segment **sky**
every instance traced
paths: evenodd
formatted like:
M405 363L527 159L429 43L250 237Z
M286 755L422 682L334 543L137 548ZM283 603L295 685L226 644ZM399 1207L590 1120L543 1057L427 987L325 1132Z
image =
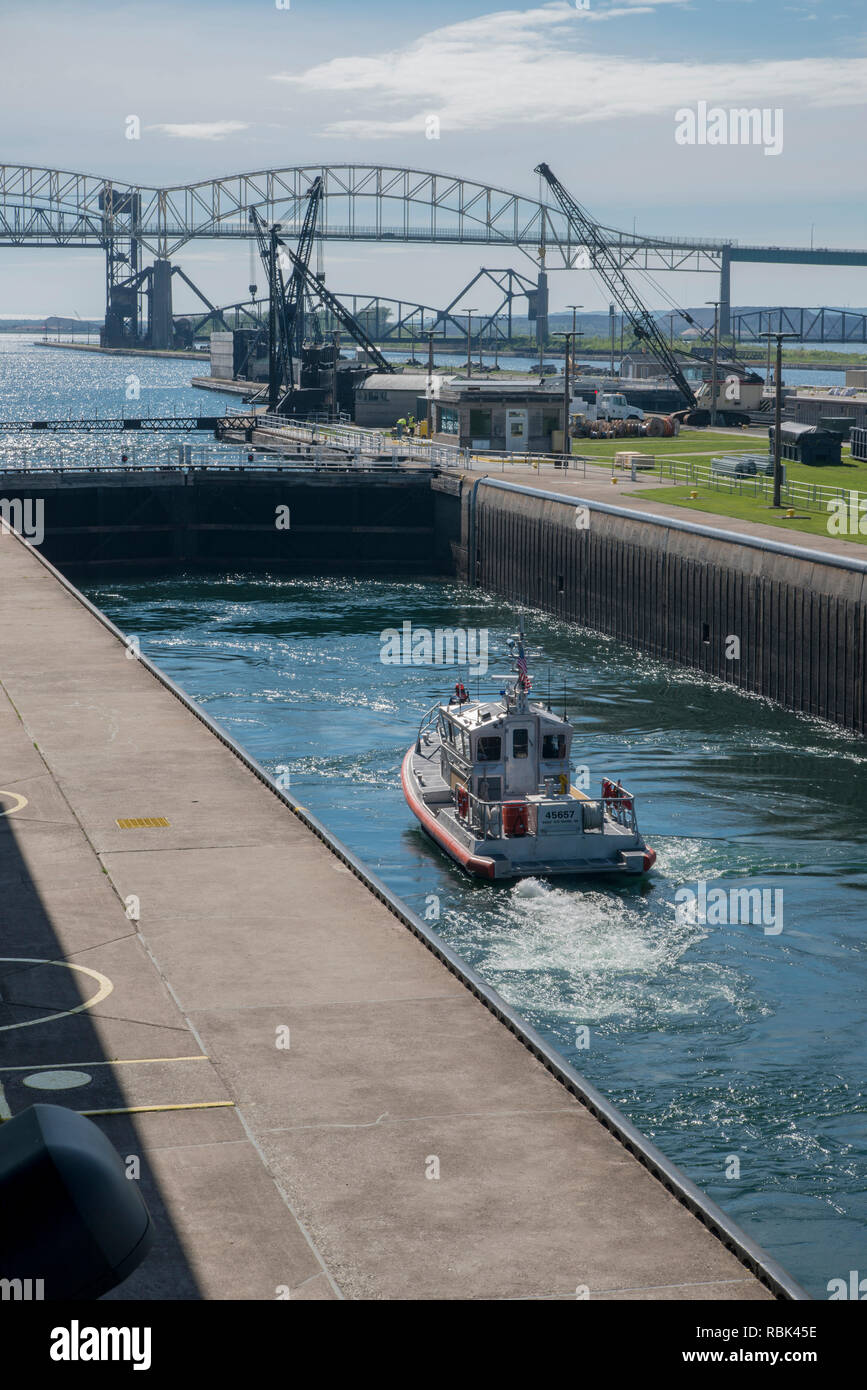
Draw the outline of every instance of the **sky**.
M864 134L867 114L867 9L861 0L559 0L535 4L482 0L364 0L184 0L183 4L42 0L38 7L0 0L2 162L86 172L154 186L176 185L235 172L301 164L379 163L442 171L539 197L535 166L543 159L600 222L630 230L785 245L866 247ZM529 269L518 250L329 243L324 250L328 285L337 292L377 293L437 304L448 302L483 264ZM100 252L0 247L0 316L102 315L104 270ZM748 266L733 269L732 298L739 304L867 305L867 269ZM225 303L244 297L249 265L246 249L201 240L183 249L176 259L210 297ZM746 106L768 112L765 136L757 144L699 143L701 110ZM588 270L551 274L551 310L576 302L601 309L608 298ZM713 275L670 274L659 278L678 304L699 305L717 294ZM128 140L129 117L138 117L141 138ZM176 309L193 307L187 291L176 294ZM479 295L469 307L492 307Z

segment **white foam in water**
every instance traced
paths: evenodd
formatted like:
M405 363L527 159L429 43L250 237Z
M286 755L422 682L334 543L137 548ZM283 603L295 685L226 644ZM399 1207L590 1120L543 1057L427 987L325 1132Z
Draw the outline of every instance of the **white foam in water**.
M651 1015L691 1015L705 1008L711 999L735 1000L738 980L715 965L684 960L691 948L709 933L701 924L680 922L657 901L589 889L556 887L530 877L521 881L501 900L496 912L479 933L479 917L473 923L477 943L483 950L477 965L514 1006L534 1011L543 1010L583 1022L616 1017L637 1022Z

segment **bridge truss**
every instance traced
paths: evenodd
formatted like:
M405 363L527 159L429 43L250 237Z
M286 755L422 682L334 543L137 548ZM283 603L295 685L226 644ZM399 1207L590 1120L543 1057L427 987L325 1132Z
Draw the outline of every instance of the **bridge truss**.
M111 289L141 293L141 250L155 258L150 278L151 316L164 327L170 323L170 271L164 265L193 239L248 240L253 235L249 214L254 207L266 222L278 221L286 238L301 231L308 189L315 178L321 177L323 197L317 234L324 240L515 246L538 268L585 268L587 248L576 242L572 228L559 207L549 205L541 185L536 198L452 175L405 167L365 164L305 165L243 173L169 187L138 186L90 174L10 164L0 165L0 246L102 248L107 258L107 299L111 304ZM767 261L783 263L867 265L867 251L740 246L735 240L654 236L602 226L598 232L621 271L711 271L720 275L721 332L728 333L729 276L732 261ZM124 294L114 295L122 311ZM130 309L124 322L136 318Z

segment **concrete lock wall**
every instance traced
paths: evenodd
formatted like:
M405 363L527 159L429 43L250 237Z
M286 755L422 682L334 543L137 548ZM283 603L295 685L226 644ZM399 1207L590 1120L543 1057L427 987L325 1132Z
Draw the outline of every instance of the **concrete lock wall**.
M455 548L458 572L496 593L614 637L650 655L707 673L730 685L768 697L790 709L823 718L862 734L867 728L864 667L867 660L867 575L852 570L673 528L662 519L658 523L589 509L587 529L577 527L575 504L480 486L472 505L472 485L464 483L462 545ZM469 575L469 547L474 548L474 575Z
M6 478L1 486L4 499L41 502L45 529L39 551L66 574L182 566L186 568L265 567L302 572L351 571L367 573L433 573L452 568L449 551L438 552L435 522L436 499L427 476L386 475L381 478L294 472L262 474L247 470L219 474L152 471L100 479L58 475L37 478Z

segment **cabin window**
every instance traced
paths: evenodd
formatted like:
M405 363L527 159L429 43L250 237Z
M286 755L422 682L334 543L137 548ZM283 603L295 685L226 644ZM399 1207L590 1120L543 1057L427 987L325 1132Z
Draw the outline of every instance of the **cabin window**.
M542 756L543 760L559 760L564 759L566 755L565 748L566 739L564 734L545 734L543 738Z
M501 740L499 736L484 736L478 738L477 749L477 761L490 761L495 762L500 760L501 754Z
M529 749L529 730L520 728L513 731L512 748L512 756L517 759L528 757Z
M499 801L502 799L501 786L501 778L496 777L492 778L482 778L478 779L478 795L480 799L489 802Z

